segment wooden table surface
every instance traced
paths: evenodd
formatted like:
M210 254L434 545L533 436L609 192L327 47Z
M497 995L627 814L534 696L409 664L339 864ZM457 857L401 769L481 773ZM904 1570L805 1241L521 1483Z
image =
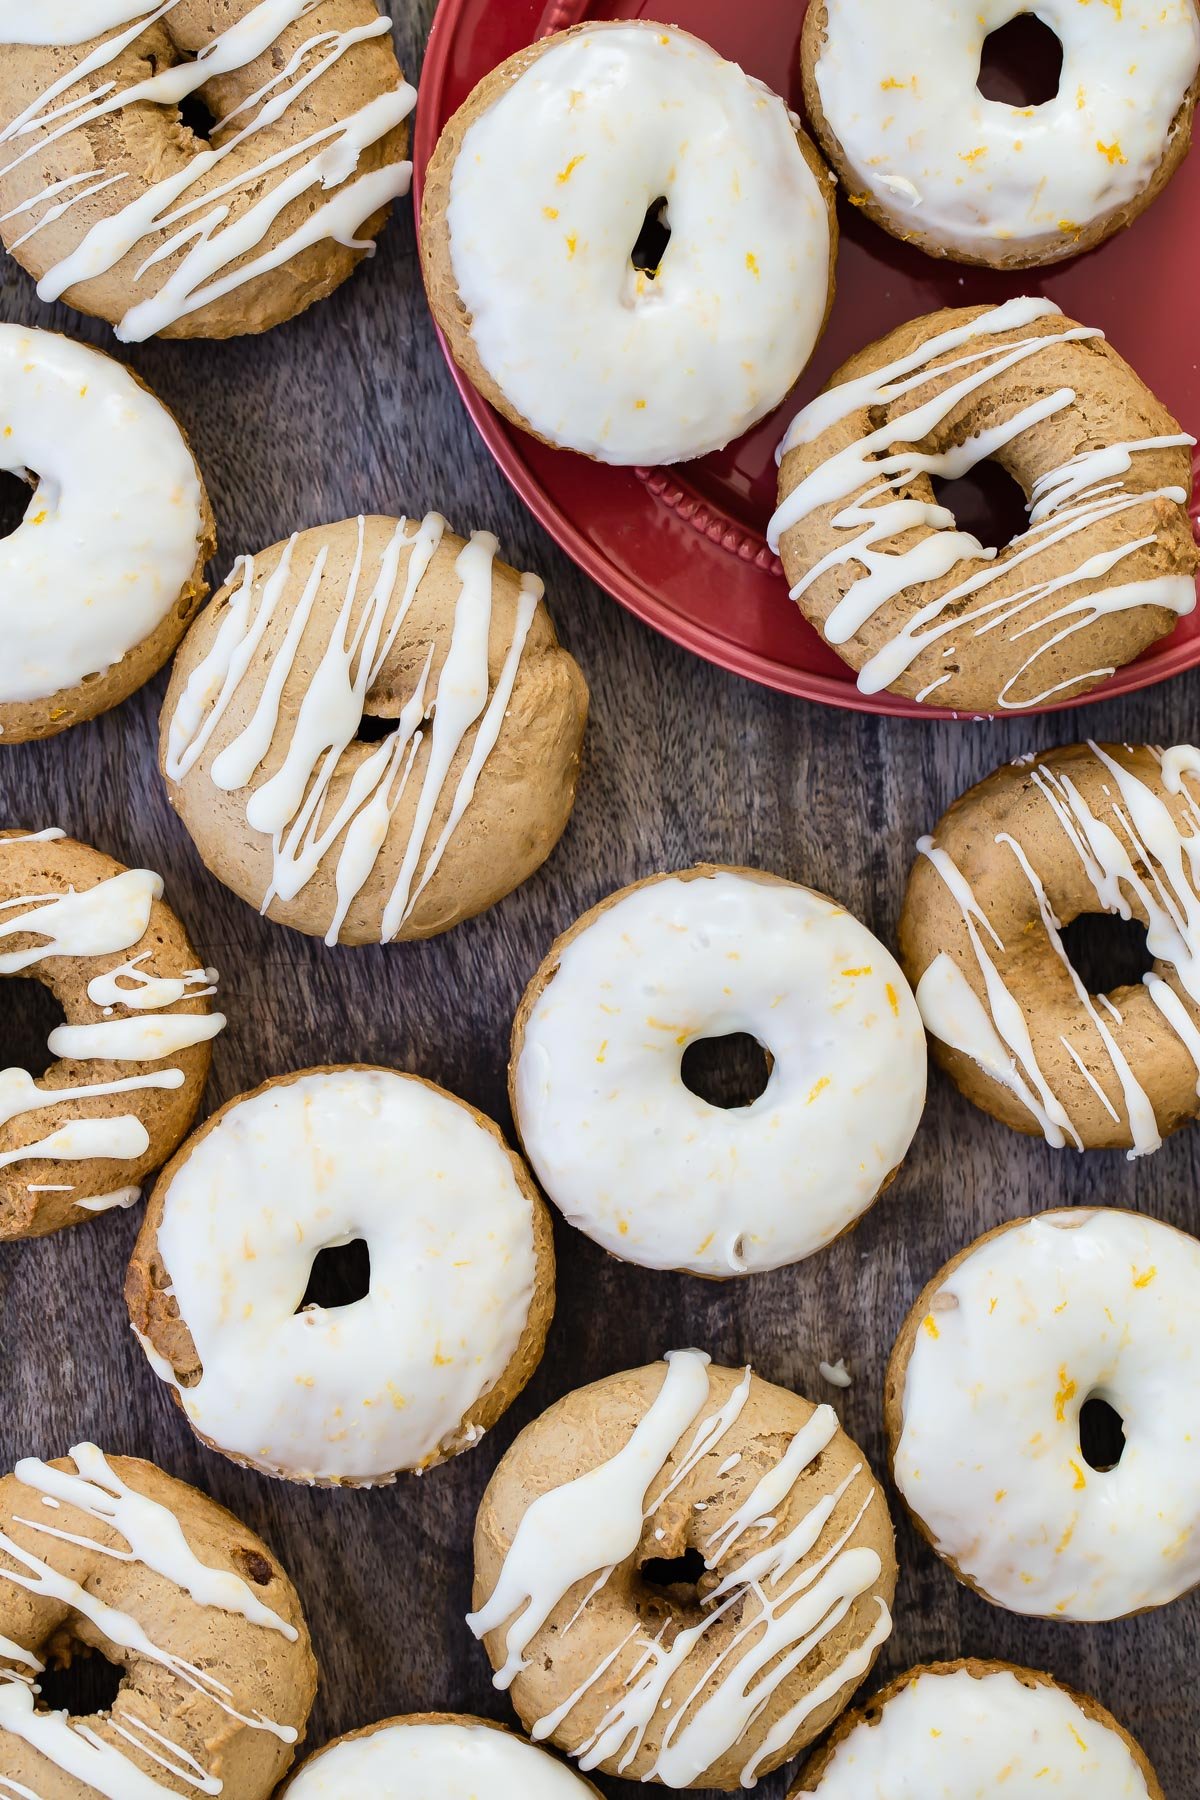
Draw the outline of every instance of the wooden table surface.
M335 950L266 922L208 875L167 803L154 758L163 676L108 716L46 743L0 750L0 820L33 828L56 824L128 863L157 869L203 956L218 966L228 1029L216 1042L209 1108L271 1075L323 1061L363 1059L421 1072L511 1127L505 1093L506 1040L518 997L554 935L607 892L642 875L704 859L759 866L829 891L891 943L914 841L960 790L1018 752L1090 736L1172 743L1195 734L1196 678L1049 719L966 725L859 718L776 695L696 661L633 621L571 566L510 492L471 429L435 343L416 263L410 208L402 205L372 262L328 302L266 337L225 344L143 344L127 357L185 422L212 492L221 538L218 580L238 553L361 510L418 514L435 505L457 529L494 528L509 561L542 572L559 631L591 682L592 710L577 811L549 866L494 911L429 944ZM36 1243L0 1245L0 1469L27 1452L53 1457L85 1437L112 1451L147 1456L226 1503L271 1542L300 1587L322 1672L308 1745L390 1714L438 1707L511 1718L466 1627L473 1514L490 1472L518 1429L566 1389L689 1343L833 1405L878 1469L882 1468L881 1379L890 1344L917 1290L947 1257L990 1226L1057 1204L1130 1206L1200 1232L1196 1131L1179 1132L1151 1159L1055 1152L987 1120L934 1073L926 1115L901 1176L856 1231L804 1265L722 1285L622 1266L560 1223L558 1308L545 1359L531 1386L480 1447L429 1475L374 1492L317 1493L245 1472L199 1447L131 1336L120 1290L139 1215L117 1213ZM895 1630L876 1679L924 1660L965 1655L1005 1658L1046 1669L1102 1699L1143 1742L1172 1800L1200 1800L1196 1684L1200 1599L1194 1595L1152 1615L1101 1627L1024 1621L967 1593L898 1516L901 1574ZM38 302L25 275L5 262L0 317L63 329L112 351L107 328ZM44 1056L45 1021L27 983L5 983L0 1062ZM405 69L416 71L434 0L412 0L396 32ZM824 1386L817 1364L844 1356L855 1379L843 1394ZM772 1800L789 1785L783 1771L759 1787Z

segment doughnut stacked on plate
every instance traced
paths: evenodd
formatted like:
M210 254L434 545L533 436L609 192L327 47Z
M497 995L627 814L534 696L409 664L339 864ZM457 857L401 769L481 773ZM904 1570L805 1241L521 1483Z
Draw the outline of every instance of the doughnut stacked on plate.
M0 831L0 975L42 980L63 1009L45 1072L0 1071L0 1237L35 1237L133 1203L158 1168L124 1286L137 1341L201 1444L254 1471L301 1485L364 1489L448 1462L494 1427L539 1366L555 1308L554 1207L617 1260L717 1281L767 1274L819 1255L888 1190L903 1165L926 1103L927 1043L968 1099L1050 1145L1146 1154L1200 1111L1200 750L1089 743L1021 758L967 793L918 846L894 955L834 897L762 869L707 864L651 874L599 902L552 942L516 1010L508 1079L521 1157L487 1116L424 1077L362 1059L274 1075L196 1124L220 1014L216 978L163 898L163 882L36 821ZM478 1505L470 1628L525 1728L579 1766L470 1714L424 1712L381 1721L325 1746L285 1782L315 1694L316 1666L297 1595L265 1545L201 1492L89 1442L0 1478L0 1788L25 1796L292 1795L583 1800L591 1772L684 1788L748 1786L824 1738L793 1791L838 1800L1052 1789L1070 1800L1163 1800L1146 1755L1104 1708L1032 1670L976 1659L920 1665L845 1711L892 1634L898 1567L885 1491L830 1407L685 1347L556 1399L508 1445ZM139 379L99 352L46 332L0 325L1 465L33 488L26 515L0 553L0 731L6 744L55 734L124 700L174 653L158 755L170 802L213 875L272 920L339 946L429 938L496 904L536 871L564 833L575 797L589 691L551 624L540 579L504 564L491 532L365 513L244 554L206 607L214 516L184 432ZM834 301L835 179L786 103L687 32L639 20L555 33L492 71L447 124L426 175L421 252L432 308L463 371L515 426L606 463L647 465L716 451L783 403L810 360ZM771 536L795 601L856 670L860 687L986 712L1078 696L1195 608L1189 437L1094 328L1021 296L908 321L849 361L786 429ZM132 341L264 331L333 291L408 187L407 86L374 0L0 0L0 235L39 283ZM912 1304L883 1383L892 1481L933 1551L975 1593L1020 1615L1097 1622L1168 1604L1200 1582L1198 1241L1140 1214L1090 1207L1003 1223L952 1257ZM1056 262L1130 223L1168 181L1186 148L1200 64L1197 0L1043 9L1065 47L1061 97L1044 110L1000 106L974 87L982 44L1007 7L813 0L804 23L801 77L814 135L867 217L934 254L1006 269ZM1138 919L1155 962L1142 982L1092 994L1071 962L1064 928L1090 911ZM1023 487L1029 526L997 553L960 528L937 488L992 458ZM762 1052L761 1091L732 1109L701 1097L683 1067L694 1045L742 1033ZM85 1720L46 1707L38 1678L79 1645L121 1666L114 1705ZM336 1309L308 1296L321 1254L356 1243L370 1260L364 1293ZM1083 1450L1095 1406L1120 1416L1105 1461ZM201 138L180 109L197 95L213 119Z

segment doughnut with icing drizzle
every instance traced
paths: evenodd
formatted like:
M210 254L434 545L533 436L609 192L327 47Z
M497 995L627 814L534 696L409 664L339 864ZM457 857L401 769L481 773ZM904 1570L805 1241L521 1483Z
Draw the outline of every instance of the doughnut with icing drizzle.
M416 95L400 74L391 42L391 23L370 0L71 0L71 4L0 0L0 235L9 251L37 279L39 296L106 319L124 342L161 336L221 338L270 329L332 292L373 247L393 200L408 192L407 123ZM212 124L194 129L179 110L188 103L208 110Z

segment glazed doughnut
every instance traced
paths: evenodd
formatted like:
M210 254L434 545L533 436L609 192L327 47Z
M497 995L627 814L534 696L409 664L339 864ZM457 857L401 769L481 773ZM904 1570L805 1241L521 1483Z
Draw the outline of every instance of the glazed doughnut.
M1140 654L1195 608L1197 552L1187 515L1193 442L1096 330L1070 321L1048 300L1018 297L999 306L943 310L903 325L838 369L829 387L797 415L780 447L779 505L767 536L780 555L793 598L829 645L855 670L861 693L888 691L970 713L1022 709L1082 693ZM998 550L986 549L937 499L932 478L956 479L990 458L1015 479L1025 493L1030 527Z
M560 837L573 806L588 695L579 666L558 644L537 576L519 574L496 560L497 540L481 531L464 544L432 513L419 523L372 516L299 533L259 555L240 558L227 584L198 618L177 657L162 713L160 759L171 801L215 876L271 918L335 944L433 936L497 902L538 868ZM365 718L396 721L385 738L359 736Z
M489 1119L435 1085L395 1070L357 1065L314 1069L278 1078L227 1103L183 1146L152 1192L125 1286L131 1319L154 1370L171 1388L192 1429L208 1446L267 1474L307 1483L367 1486L390 1481L398 1471L426 1469L477 1443L525 1385L541 1357L554 1302L554 1256L549 1215L524 1167ZM364 1239L370 1255L369 1291L350 1305L301 1304L320 1251Z
M1195 1302L1200 1273L1200 1243L1172 1227L1128 1212L1072 1209L1003 1225L964 1250L936 1275L914 1304L892 1354L885 1386L885 1414L896 1484L919 1527L956 1574L979 1594L1015 1613L1087 1621L1108 1620L1168 1603L1200 1582L1200 1446L1194 1428L1200 1396L1200 1339ZM1114 1465L1098 1468L1087 1461L1081 1415L1087 1401L1104 1400L1120 1417L1125 1442Z
M923 1110L927 1062L919 1014L900 970L884 946L844 908L809 889L757 871L701 865L683 873L653 877L608 897L555 942L525 993L513 1029L509 1090L520 1139L543 1187L568 1220L617 1257L652 1268L677 1268L716 1278L772 1269L808 1256L851 1227L888 1183L906 1152ZM687 1089L680 1073L683 1053L691 1042L744 1032L757 1038L772 1064L766 1089L749 1105L723 1111Z
M1042 1134L1053 1147L1126 1148L1132 1157L1157 1150L1165 1134L1200 1114L1200 751L1185 745L1169 750L1089 743L1018 759L962 796L918 847L920 856L910 876L900 927L901 956L938 1060L967 1097L1018 1131ZM1070 963L1061 930L1080 914L1107 913L1143 923L1154 968L1138 983L1091 995Z
M308 1759L282 1791L292 1800L360 1800L368 1794L375 1800L486 1800L599 1800L595 1788L553 1757L492 1722L464 1715L430 1713L390 1719L336 1740Z
M1062 66L1056 95L1039 106L1015 106L984 97L977 85L985 41L1022 11L1012 0L923 0L898 8L886 0L816 0L806 13L801 52L805 103L814 131L856 204L884 229L934 255L1006 269L1051 263L1087 250L1132 222L1168 183L1188 149L1200 64L1200 21L1195 0L1120 0L1092 8L1071 0L1038 0L1036 15L1062 43Z
M426 173L421 226L422 265L432 308L456 362L479 391L509 420L543 440L613 464L655 464L703 455L740 435L781 401L810 359L832 301L836 232L832 178L783 101L698 39L672 28L640 20L590 23L551 36L509 58L481 82L444 128ZM651 220L670 236L664 248L641 249L639 240Z
M217 971L201 966L180 921L162 899L163 880L149 869L131 870L55 828L35 834L0 832L0 976L21 976L44 983L62 1009L65 1021L49 1034L48 1049L56 1060L36 1079L19 1066L0 1070L0 1239L37 1237L139 1200L139 1183L166 1160L185 1135L198 1112L210 1064L210 1043L227 1021L208 1004L216 989Z
M846 1714L802 1775L789 1800L811 1795L831 1800L938 1800L996 1793L1031 1795L1048 1789L1059 1800L1166 1800L1143 1750L1109 1713L1093 1699L1072 1693L1044 1674L1004 1663L970 1660L921 1666L895 1678L864 1707Z
M712 1367L704 1353L685 1349L647 1367L610 1377L566 1396L525 1429L502 1459L483 1497L475 1529L475 1607L468 1620L534 1740L548 1738L589 1770L677 1787L745 1787L814 1740L840 1710L890 1634L896 1571L893 1536L882 1491L829 1405L818 1406L744 1371ZM699 1581L663 1569L691 1551L705 1560Z
M0 234L11 254L38 280L38 294L107 320L125 342L153 336L222 338L271 328L333 291L371 250L393 200L409 191L406 121L416 94L402 79L391 44L390 23L369 0L41 0L0 0ZM194 95L215 120L207 140L185 123L179 107Z
M144 1461L106 1455L86 1442L55 1463L26 1458L0 1484L0 1782L12 1795L147 1800L223 1793L234 1800L267 1800L291 1762L314 1699L317 1672L298 1598L288 1577L262 1542L216 1502ZM121 1685L111 1707L88 1718L38 1706L38 1678L46 1666L66 1666L78 1654L97 1654L122 1669Z
M0 468L29 482L34 489L22 523L0 542L0 627L6 652L0 662L0 743L10 744L51 735L116 705L156 672L171 653L208 591L202 571L216 547L212 509L185 435L171 414L137 378L110 357L56 334L0 323Z

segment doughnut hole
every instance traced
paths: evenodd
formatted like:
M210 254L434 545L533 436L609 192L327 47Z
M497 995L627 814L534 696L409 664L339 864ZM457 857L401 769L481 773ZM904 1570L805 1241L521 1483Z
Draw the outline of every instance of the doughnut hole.
M659 196L649 204L630 258L633 268L652 280L656 277L662 264L671 236L667 196Z
M1089 1466L1098 1472L1110 1472L1120 1462L1126 1443L1123 1420L1120 1414L1103 1396L1093 1393L1084 1401L1079 1418L1079 1432L1081 1453Z
M186 131L206 146L217 128L217 120L199 92L185 96L179 107L180 120Z
M1025 532L1029 527L1028 507L1025 493L1014 477L997 461L988 459L957 479L931 478L936 502L952 513L959 529L974 535L985 548L1000 549Z
M1148 949L1144 924L1136 919L1124 919L1117 914L1085 913L1072 920L1061 932L1063 947L1076 973L1090 994L1115 995L1122 989L1140 984L1144 975L1152 970L1155 962Z
M296 1310L298 1314L310 1308L328 1310L350 1305L365 1298L371 1287L371 1264L369 1246L365 1240L356 1238L344 1243L324 1246L317 1253L313 1261L304 1293Z
M708 1105L725 1110L741 1109L754 1104L767 1088L773 1064L771 1053L749 1033L733 1032L694 1040L683 1052L680 1071L684 1086Z
M1055 31L1032 12L1022 12L987 35L982 47L976 87L985 99L1018 108L1036 107L1055 99L1059 91L1063 59L1063 46Z
M14 534L23 522L29 506L32 488L36 485L37 477L32 474L25 476L15 471L4 469L0 471L0 539Z
M364 712L356 733L356 740L361 743L375 744L392 735L397 727L397 719L379 714Z
M39 1711L66 1712L74 1717L88 1717L111 1710L125 1678L122 1666L109 1660L104 1653L82 1642L66 1629L51 1640L43 1652L46 1667L38 1677L37 1707Z
M47 984L31 976L8 978L4 991L4 1027L0 1037L0 1058L5 1066L22 1068L35 1078L42 1076L57 1060L49 1048L48 1040L51 1032L66 1021L64 1010Z
M700 1604L700 1585L707 1572L703 1555L696 1547L688 1545L678 1556L652 1557L643 1562L640 1568L641 1580L651 1587L662 1590L678 1605L693 1608Z

